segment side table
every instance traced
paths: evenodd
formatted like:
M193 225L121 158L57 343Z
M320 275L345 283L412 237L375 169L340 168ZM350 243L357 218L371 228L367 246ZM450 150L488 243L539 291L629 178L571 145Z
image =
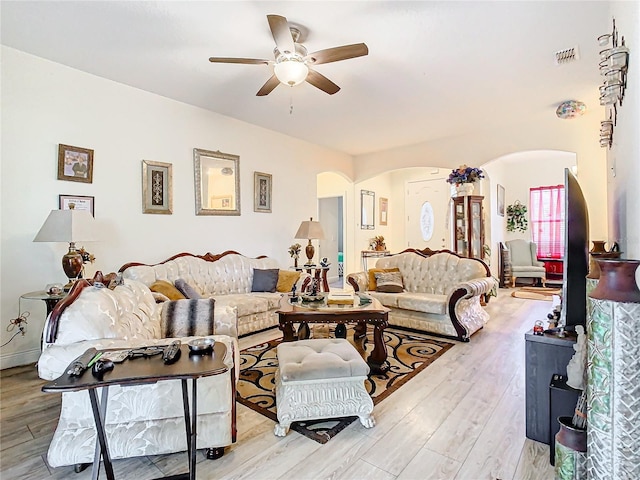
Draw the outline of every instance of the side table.
M188 455L189 459L189 473L169 477L173 479L196 479L197 392L197 378L225 373L229 368L223 363L227 349L223 343L215 342L213 353L191 356L187 345L181 345L181 358L173 364L165 364L160 356L131 360L127 360L123 363L118 363L112 371L105 372L103 378L99 379L94 376L89 368L79 376L71 376L66 373L57 379L44 385L41 390L46 393L60 393L87 390L90 398L97 434L96 451L91 479L98 479L101 456L108 480L114 480L114 472L109 452L105 428L105 423L109 386L114 385L126 386L131 385L138 385L173 379L181 379ZM192 380L191 401L189 399L187 380ZM101 401L97 396L97 389L102 387ZM235 383L235 376L232 368L231 383Z
M331 267L325 267L317 265L304 265L300 267L294 267L296 271L305 271L318 281L318 284L321 292L329 292L329 286L327 278L327 273Z
M47 316L49 315L57 303L67 295L67 293L55 294L49 294L44 291L36 291L27 293L21 295L20 298L24 299L33 300L41 300L45 302L46 306Z
M49 294L45 291L35 291L20 295L20 299L33 300L40 300L45 302L46 307L46 311L45 322L43 322L43 330L46 323L47 318L59 301L67 296L68 292L63 293L59 294ZM43 347L44 337L44 332L41 332L41 351Z

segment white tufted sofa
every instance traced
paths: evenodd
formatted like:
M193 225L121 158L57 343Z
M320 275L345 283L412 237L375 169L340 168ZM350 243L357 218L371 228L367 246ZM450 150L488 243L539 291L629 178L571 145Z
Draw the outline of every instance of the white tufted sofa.
M346 278L356 291L366 292L377 299L385 306L390 308L389 321L391 325L402 326L440 335L449 336L465 341L488 321L489 316L480 304L481 296L491 291L495 284L486 265L480 260L461 257L449 251L439 251L427 256L415 250L409 250L398 254L381 258L376 263L376 268L381 269L399 268L403 281L405 291L401 293L383 293L369 290L369 276L367 272L350 273Z
M127 348L170 343L171 340L160 338L162 304L156 304L151 291L139 282L128 280L113 290L91 286L85 280L80 280L65 299L58 304L47 320L45 327L43 350L38 362L39 377L51 381L62 375L69 364L88 349ZM181 383L178 379L140 386L110 387L106 420L106 430L111 458L122 458L185 451L187 447L185 433ZM217 307L214 312L214 339L225 344L227 348L225 362L229 369L226 373L200 379L198 383L198 425L197 448L222 448L235 442L235 382L239 361L235 309ZM53 467L91 463L94 456L96 433L89 397L86 391L63 393L60 418L48 450L48 464ZM189 337L180 339L187 343Z
M125 265L120 270L124 278L134 279L150 286L157 280L164 280L173 283L180 278L195 288L198 293L204 297L215 299L216 306L237 308L238 332L240 336L278 325L277 309L278 310L282 293L251 292L253 277L253 269L271 269L278 268L277 261L269 257L250 258L231 251L218 255L207 254L203 256L197 256L190 254L179 254L161 263L153 265L146 265L135 263ZM302 273L297 283L298 292L302 287L309 274Z

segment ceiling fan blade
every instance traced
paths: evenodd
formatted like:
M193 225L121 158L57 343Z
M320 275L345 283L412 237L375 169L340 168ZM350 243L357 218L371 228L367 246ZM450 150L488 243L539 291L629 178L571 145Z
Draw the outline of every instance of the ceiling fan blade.
M343 60L368 55L368 47L363 42L358 44L346 45L322 50L308 54L305 58L306 61L313 64L321 64L339 61Z
M279 81L275 75L272 75L256 94L256 96L263 96L267 95L277 87L280 82Z
M210 57L209 61L213 63L220 63L243 64L269 64L270 62L269 60L261 59L239 58L219 57Z
M324 76L316 71L309 69L308 75L306 79L307 82L321 90L331 95L337 93L341 88Z
M285 17L277 15L267 15L268 23L278 50L283 54L290 54L295 52L295 47L293 39L287 19Z

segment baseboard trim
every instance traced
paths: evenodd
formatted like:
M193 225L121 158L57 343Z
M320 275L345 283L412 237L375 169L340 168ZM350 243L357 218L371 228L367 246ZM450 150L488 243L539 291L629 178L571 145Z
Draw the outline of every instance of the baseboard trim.
M25 351L12 353L5 355L0 355L0 369L5 369L14 367L19 366L31 364L37 362L41 352L38 348Z

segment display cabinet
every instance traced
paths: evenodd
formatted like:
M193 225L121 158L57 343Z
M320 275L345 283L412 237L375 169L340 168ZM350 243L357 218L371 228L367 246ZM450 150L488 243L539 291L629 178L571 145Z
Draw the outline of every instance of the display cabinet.
M453 248L456 253L462 256L473 258L484 259L484 252L483 248L484 242L483 196L478 196L470 195L453 198Z

